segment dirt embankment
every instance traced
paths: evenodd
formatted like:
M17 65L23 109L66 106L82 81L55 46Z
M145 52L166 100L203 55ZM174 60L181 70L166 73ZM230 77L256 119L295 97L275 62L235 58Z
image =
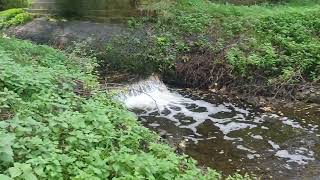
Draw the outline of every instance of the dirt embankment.
M224 63L227 50L232 48L232 44L238 43L233 41L227 46L218 52L211 51L197 47L192 48L188 53L179 55L175 67L175 71L174 76L164 77L164 80L169 83L191 87L209 89L214 93L225 94L232 96L238 96L245 100L255 104L266 104L285 99L303 101L310 103L316 103L320 104L320 84L313 84L302 81L298 84L287 84L269 85L259 71L255 72L254 78L249 79L235 74L233 69L228 63ZM24 25L12 28L6 31L6 33L17 38L30 40L37 43L51 45L58 48L63 49L74 42L80 42L85 41L89 38L94 38L92 45L105 52L106 43L125 32L129 29L123 24L100 23L85 21L76 21L52 20L43 17L34 20Z
M238 76L234 76L229 72L233 71L225 64L216 64L208 63L208 61L202 60L195 61L184 64L177 64L177 72L179 79L183 81L184 83L179 82L180 86L182 83L186 86L191 87L208 89L214 93L239 97L244 100L257 105L262 104L271 104L286 101L288 102L301 101L308 103L313 103L320 104L320 84L314 84L304 83L293 85L274 86L266 84L263 80L258 77L255 79L248 80Z
M308 103L313 103L320 104L320 84L303 81L296 84L290 84L280 83L275 85L273 84L268 84L265 78L258 72L254 73L254 78L246 78L235 74L233 68L228 63L224 63L226 54L225 55L227 48L217 53L204 50L195 50L180 56L180 60L176 64L176 72L177 78L176 82L172 82L170 83L175 83L189 87L208 89L214 93L241 97L243 99L257 105L260 104L267 104L284 101L302 101ZM184 62L185 57L191 60L190 61ZM169 78L165 81L171 82Z

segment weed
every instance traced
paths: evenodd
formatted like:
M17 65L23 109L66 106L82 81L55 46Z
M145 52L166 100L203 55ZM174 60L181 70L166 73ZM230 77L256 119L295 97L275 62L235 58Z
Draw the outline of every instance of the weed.
M22 9L11 9L4 11L0 12L0 30L4 28L7 28L11 26L15 26L18 25L23 24L31 20L32 20L32 15L26 12Z
M194 84L202 86L208 86L218 83L222 86L238 87L239 82L255 87L268 87L274 91L266 90L265 95L272 95L281 86L287 86L291 89L295 89L296 85L302 84L307 82L314 83L318 82L320 75L320 59L319 55L320 47L319 41L320 15L320 7L315 0L302 4L295 1L289 1L279 4L264 4L248 6L239 6L228 4L219 4L196 0L182 0L177 2L167 2L165 13L161 13L161 8L159 15L155 20L152 16L148 21L143 20L138 27L147 33L139 37L132 34L117 39L115 44L108 45L113 48L108 50L106 60L101 62L101 65L116 64L116 70L124 70L135 73L150 74L154 72L162 74L165 78L174 79L176 75L185 79L192 79L199 82L185 82L189 84ZM224 76L214 74L215 68L203 71L207 67L215 66L222 63L227 69L217 71L225 71ZM122 59L121 63L112 63L112 59ZM194 66L193 68L182 68L182 66ZM121 53L125 57L118 57ZM179 72L183 69L188 71Z

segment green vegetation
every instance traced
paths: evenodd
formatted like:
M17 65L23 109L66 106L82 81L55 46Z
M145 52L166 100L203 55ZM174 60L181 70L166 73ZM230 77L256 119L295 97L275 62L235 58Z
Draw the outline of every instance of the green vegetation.
M226 4L217 4L203 0L183 0L177 1L163 0L147 8L157 11L157 17L130 20L129 24L132 28L132 32L117 38L107 46L105 58L97 63L95 59L84 54L82 49L76 49L67 55L49 47L36 45L25 41L0 37L0 179L161 179L221 179L221 174L209 169L205 172L199 169L195 161L185 156L176 155L173 149L161 142L160 138L138 123L136 117L117 102L106 92L101 90L94 72L98 65L104 70L110 67L113 70L149 75L155 72L161 74L168 79L182 78L186 84L207 87L215 86L232 88L264 95L282 95L297 86L306 83L318 83L320 79L320 6L317 1L291 2L279 4L263 4L251 6L241 6ZM32 19L32 16L21 9L11 9L0 13L0 29L24 23ZM250 179L237 175L228 179Z
M35 45L25 41L5 38L0 38L0 172L0 179L23 179L27 180L42 179L166 179L219 179L221 175L210 169L204 175L193 160L183 156L176 155L172 149L160 142L159 137L140 125L134 116L108 96L106 92L100 90L96 78L92 73L96 65L93 58L77 57L78 49L67 56L60 52L46 46ZM239 176L235 176L236 179L249 179Z
M14 26L25 23L31 20L32 20L32 15L26 12L22 9L11 9L4 11L0 12L0 30L4 28L7 28L11 26Z
M165 75L170 74L169 79L175 74L184 78L187 84L208 87L217 83L221 86L236 87L246 85L259 88L262 94L276 95L279 89L283 89L283 94L289 89L301 84L308 82L312 83L319 82L320 76L320 36L319 32L320 26L320 6L319 1L293 1L283 4L267 4L248 6L241 6L226 4L217 4L199 0L184 0L174 3L170 1L163 1L148 8L158 11L158 17L141 20L130 21L130 25L140 28L147 27L147 33L142 36L129 35L117 39L115 43L108 44L106 60L100 63L110 64L117 70L124 70L136 73L149 73L158 72ZM119 59L123 59L119 64Z
M13 8L18 8L27 7L32 0L0 0L0 10L3 10Z

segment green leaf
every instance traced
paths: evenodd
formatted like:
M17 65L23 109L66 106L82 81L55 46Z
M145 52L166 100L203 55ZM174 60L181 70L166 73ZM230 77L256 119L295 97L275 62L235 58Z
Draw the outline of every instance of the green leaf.
M0 180L13 180L13 179L5 175L1 174L0 175Z
M43 168L44 167L38 167L34 169L35 172L38 176L45 177L46 174L44 173Z
M13 162L13 158L11 154L12 153L0 152L0 153L0 161L3 162ZM2 151L1 148L0 151Z
M15 138L15 136L11 134L0 134L0 161L5 162L12 162L13 160L13 151L11 147Z
M19 168L15 167L11 167L10 169L9 167L9 172L11 177L14 178L19 176L23 173L22 172Z
M25 173L21 176L26 180L38 180L36 176L31 172L27 172L29 173Z

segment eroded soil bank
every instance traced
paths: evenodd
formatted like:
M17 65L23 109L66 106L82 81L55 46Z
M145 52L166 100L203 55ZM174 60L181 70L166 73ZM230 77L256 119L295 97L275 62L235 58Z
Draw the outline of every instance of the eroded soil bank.
M220 62L212 63L211 59L219 59L226 55L226 49L215 53L195 46L186 54L178 55L174 70L169 73L165 73L163 77L164 81L175 86L190 87L197 88L208 89L215 94L225 95L236 98L239 97L243 100L259 106L266 106L269 104L294 101L301 101L309 103L320 103L320 86L316 83L311 83L304 81L295 84L280 84L277 86L266 84L264 77L258 74L252 79L245 78L240 75L237 76L232 73L233 69L228 64L224 64ZM92 50L98 57L100 64L99 70L103 77L108 77L113 76L115 68L121 74L126 74L126 70L120 66L136 66L133 61L131 65L126 64L126 61L120 58L129 53L127 48L118 53L124 53L115 60L108 54L107 49L109 43L122 36L132 35L131 40L140 39L145 36L150 36L154 30L145 28L132 31L126 24L120 23L102 23L86 21L72 20L56 20L44 17L38 18L24 25L12 28L6 31L7 34L22 39L26 39L41 44L48 44L61 49L65 49L76 42L87 42L86 48ZM197 41L191 37L187 40L191 45ZM142 66L149 67L148 63L139 65L138 62L137 68ZM138 46L132 48L133 53L137 53ZM151 66L149 71L153 72ZM230 45L236 42L229 42ZM118 63L117 67L113 66ZM131 45L130 41L127 45Z

